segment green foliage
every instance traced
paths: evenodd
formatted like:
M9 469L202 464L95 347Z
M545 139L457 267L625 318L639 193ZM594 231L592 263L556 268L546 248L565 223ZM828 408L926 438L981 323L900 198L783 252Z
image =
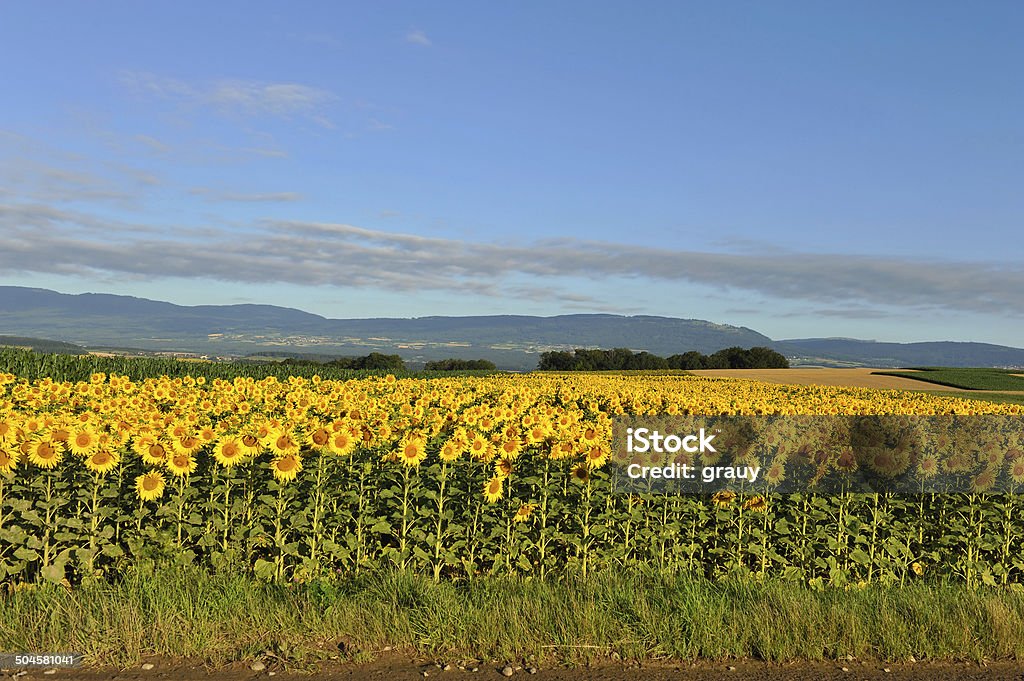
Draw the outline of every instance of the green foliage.
M625 347L611 350L589 349L576 349L572 351L551 351L542 353L538 367L539 371L598 371L621 370L629 371L664 370L788 368L789 362L783 355L766 347L754 347L749 349L730 347L707 356L695 351L670 356L666 359L647 352L635 353Z
M163 376L174 378L189 376L230 380L236 377L250 377L258 380L272 376L284 381L293 376L308 378L318 375L325 379L346 380L390 373L397 375L409 375L400 356L372 353L364 357L344 358L323 364L304 360L287 360L280 362L213 362L183 360L168 358L110 357L83 355L45 354L17 348L0 348L0 372L7 372L30 381L48 378L58 381L88 381L90 376L95 373L130 375L138 379Z
M162 499L140 502L134 490L134 479L149 468L139 460L128 460L106 475L90 473L81 466L62 466L53 470L21 469L0 478L0 582L85 582L114 575L126 564L187 563L214 570L226 567L269 582L301 581L389 568L457 581L495 574L514 576L585 575L595 571L625 568L689 573L715 579L738 575L798 581L809 585L898 584L956 582L974 586L1024 584L1024 508L1017 494L924 494L912 497L882 494L704 496L650 493L624 494L606 469L593 470L585 484L572 475L572 463L526 454L519 457L498 501L487 504L481 492L494 474L494 464L462 459L446 464L433 455L417 468L386 460L390 449L363 447L344 457L306 452L301 472L293 482L277 482L270 474L266 458L225 468L206 458L188 478L169 477Z
M537 369L543 371L596 371L619 370L662 370L670 368L665 359L647 352L634 353L627 348L618 348L611 350L589 349L577 349L572 352L551 351L543 353Z
M470 360L452 358L435 361L426 362L424 369L430 371L447 371L496 370L496 365L491 361L482 359Z

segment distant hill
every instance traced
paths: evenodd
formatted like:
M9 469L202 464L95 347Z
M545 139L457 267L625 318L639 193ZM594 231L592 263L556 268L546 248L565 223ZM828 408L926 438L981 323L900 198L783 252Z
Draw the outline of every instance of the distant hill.
M942 341L936 342L894 343L847 339L818 338L777 341L772 347L788 356L808 359L823 358L838 362L848 362L866 366L889 367L929 366L968 367L1024 367L1024 350L1016 348L983 343Z
M86 354L86 349L78 345L69 343L28 337L0 335L0 347L14 347L28 349L38 352L45 353L68 354Z
M753 329L698 320L666 317L580 314L547 317L512 315L450 317L436 316L407 319L332 319L290 308L267 305L216 305L184 306L127 296L91 293L71 295L38 288L0 287L0 333L21 337L46 338L76 346L130 347L153 351L183 351L217 356L278 355L356 356L375 351L397 353L413 363L449 358L490 359L503 369L534 369L541 352L581 347L611 349L619 346L664 356L694 350L706 354L728 347L769 346L793 359L795 363L894 367L914 365L953 366L1024 366L1024 350L978 343L882 343L845 339L806 339L775 341Z

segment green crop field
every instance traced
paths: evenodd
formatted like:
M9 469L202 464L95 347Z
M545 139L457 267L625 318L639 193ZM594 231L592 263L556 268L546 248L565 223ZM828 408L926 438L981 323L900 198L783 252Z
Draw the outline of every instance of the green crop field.
M1019 391L1024 391L1024 370L985 368L961 368L926 367L912 370L877 371L872 373L879 375L903 377L924 382L970 390Z

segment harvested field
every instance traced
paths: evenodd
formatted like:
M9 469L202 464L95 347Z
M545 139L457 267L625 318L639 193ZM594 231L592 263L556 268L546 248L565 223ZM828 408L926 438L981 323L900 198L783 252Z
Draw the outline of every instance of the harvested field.
M790 368L788 369L735 369L693 370L693 374L703 376L755 380L778 384L838 386L883 389L945 391L956 391L956 388L918 381L912 379L892 376L873 375L875 368Z

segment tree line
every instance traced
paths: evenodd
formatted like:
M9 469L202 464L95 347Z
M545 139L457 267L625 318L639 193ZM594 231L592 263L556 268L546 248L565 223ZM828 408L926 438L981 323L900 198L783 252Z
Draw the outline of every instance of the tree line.
M342 357L325 362L319 362L310 359L290 358L283 360L281 364L287 366L322 366L340 369L360 370L395 371L401 372L406 371L406 367L401 357L397 354L387 355L377 352L373 352L365 356L355 357Z
M708 356L694 350L665 358L645 351L635 353L627 348L618 348L610 350L580 348L570 351L551 351L542 353L538 366L539 371L664 370L789 368L789 362L783 355L769 348L760 346L746 349L737 346L723 349Z
M368 355L360 357L343 357L324 362L319 362L310 359L288 358L280 364L298 366L323 366L340 369L386 371L403 372L408 369L400 356L396 354L387 355L377 352L373 352ZM493 362L486 360L469 360L453 358L427 362L424 367L424 371L446 371L495 370L496 366Z

